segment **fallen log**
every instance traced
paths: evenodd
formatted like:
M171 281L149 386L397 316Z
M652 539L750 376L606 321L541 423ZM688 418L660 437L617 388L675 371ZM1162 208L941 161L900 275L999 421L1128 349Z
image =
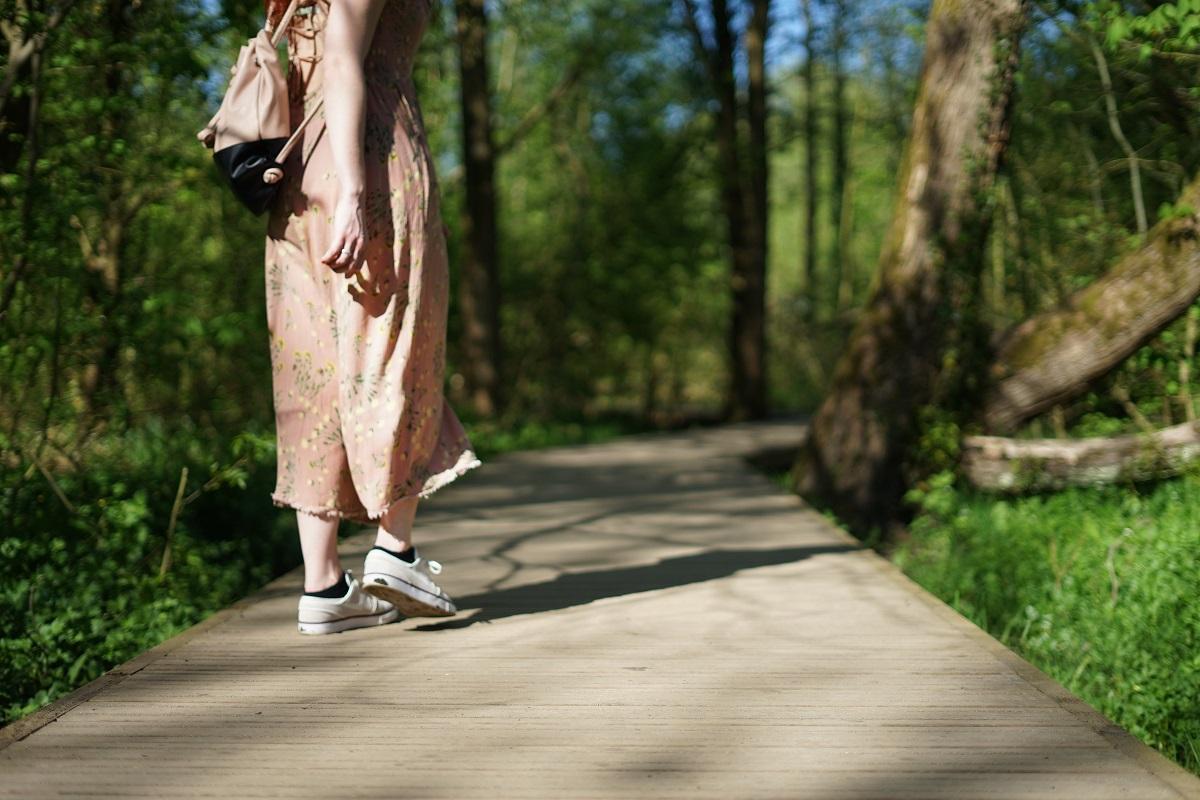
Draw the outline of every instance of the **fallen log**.
M1151 433L1105 438L1021 440L995 436L968 436L963 439L962 472L973 486L986 490L1013 493L1163 478L1176 475L1200 457L1200 422L1188 422Z

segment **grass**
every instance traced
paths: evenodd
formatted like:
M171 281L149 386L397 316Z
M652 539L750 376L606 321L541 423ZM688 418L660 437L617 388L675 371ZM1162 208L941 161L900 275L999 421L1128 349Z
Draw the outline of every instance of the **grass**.
M1200 773L1200 476L1191 475L1153 485L1080 489L1019 498L1004 498L956 488L949 475L942 475L926 491L913 494L922 509L892 558L908 575L1114 721L1189 770Z
M951 473L937 475L924 491L910 493L920 510L909 528L908 538L890 549L890 558L911 578L1134 735L1191 771L1200 774L1200 475L1195 474L1153 484L1082 489L1022 497L1002 497L956 487ZM787 470L770 469L769 476L786 490L791 490Z

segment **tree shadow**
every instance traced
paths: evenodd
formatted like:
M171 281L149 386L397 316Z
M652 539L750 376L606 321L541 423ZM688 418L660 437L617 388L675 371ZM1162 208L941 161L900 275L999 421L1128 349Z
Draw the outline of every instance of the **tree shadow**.
M558 610L587 604L597 600L699 583L731 575L739 570L796 562L816 555L858 551L864 547L848 544L832 544L763 550L715 550L664 559L648 565L562 574L548 581L502 589L494 589L459 598L457 604L461 609L480 608L479 612L467 618L415 626L414 631L437 631L458 629L517 615Z

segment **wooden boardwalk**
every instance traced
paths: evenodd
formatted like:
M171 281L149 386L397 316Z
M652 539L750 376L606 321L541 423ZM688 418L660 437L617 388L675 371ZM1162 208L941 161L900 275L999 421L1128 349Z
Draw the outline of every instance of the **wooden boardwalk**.
M1141 744L763 477L747 468L738 453L797 442L799 425L778 421L499 456L427 501L417 519L422 550L445 565L442 582L458 599L461 615L447 620L417 620L325 637L302 637L295 631L296 572L26 720L0 732L0 797L430 798L1136 798L1200 798L1200 781ZM346 542L347 565L359 573L366 537Z

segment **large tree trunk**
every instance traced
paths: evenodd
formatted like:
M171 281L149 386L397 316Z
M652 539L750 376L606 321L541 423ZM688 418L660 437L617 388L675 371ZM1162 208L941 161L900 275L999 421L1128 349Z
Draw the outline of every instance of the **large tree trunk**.
M497 222L495 176L496 154L492 127L491 102L487 57L488 23L484 0L456 0L457 40L460 60L463 133L463 153L466 205L463 217L463 251L459 261L459 310L463 322L462 343L463 370L469 399L475 412L481 415L492 415L502 408L504 401L501 379L502 353L499 316L500 292L496 236Z
M1019 34L1026 19L1022 0L935 0L930 14L919 93L898 186L899 193L871 295L836 370L833 385L812 422L807 442L793 472L798 491L824 499L840 517L859 527L885 526L895 518L906 486L905 459L917 439L919 410L933 399L948 334L962 323L945 310L963 299L947 291L952 279L977 277L989 222L989 204L977 202L990 188L1007 139L1008 115Z
M1200 296L1200 216L1194 212L1182 218L1167 219L1154 226L1143 245L1121 259L1110 271L1070 297L1063 307L1032 317L1009 331L1000 342L982 412L985 429L995 433L1008 433L1034 416L1078 396L1172 322ZM1200 208L1200 177L1195 178L1178 200L1179 207Z

